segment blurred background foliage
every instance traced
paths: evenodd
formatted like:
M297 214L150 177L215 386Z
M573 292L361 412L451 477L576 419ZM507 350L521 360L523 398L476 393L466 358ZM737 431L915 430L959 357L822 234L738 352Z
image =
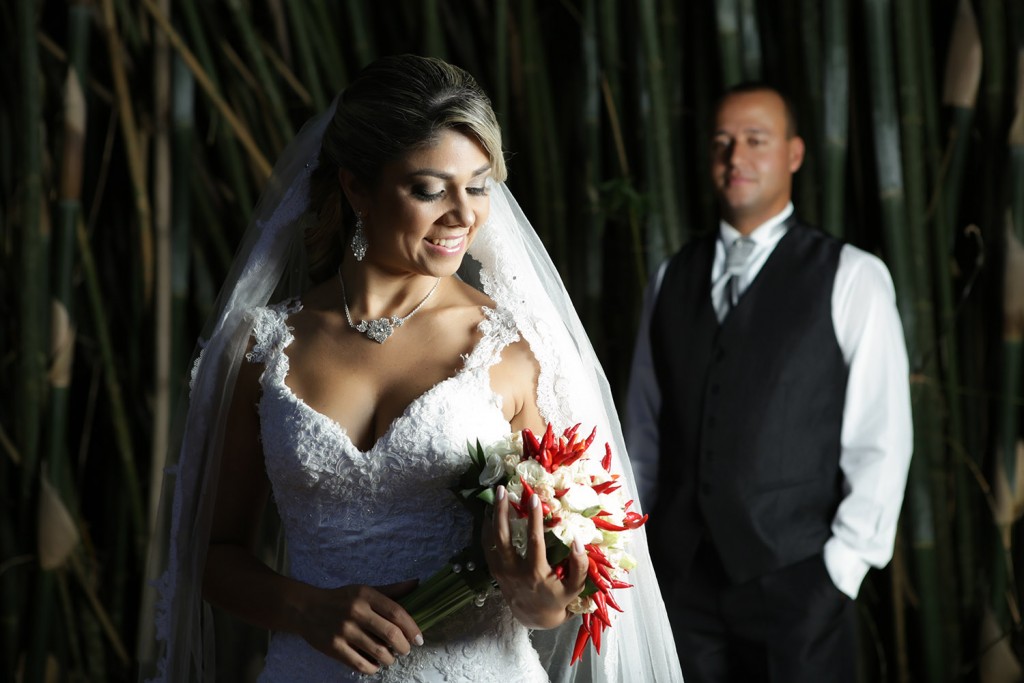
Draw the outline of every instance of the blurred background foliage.
M1019 0L201 0L11 0L0 4L0 379L0 671L2 680L130 681L144 551L174 402L183 385L192 346L275 157L303 121L324 107L357 69L380 54L412 52L443 57L471 71L491 95L504 128L513 190L552 252L619 395L624 391L642 289L649 271L689 237L715 227L715 206L707 175L708 129L714 98L729 84L764 77L792 93L810 153L797 179L796 209L803 218L884 258L893 273L912 361L916 450L893 563L870 574L860 597L864 681L1021 680L1021 512L1024 501L1022 421L1024 298L1024 8ZM244 639L229 648L223 671L245 672L259 652Z

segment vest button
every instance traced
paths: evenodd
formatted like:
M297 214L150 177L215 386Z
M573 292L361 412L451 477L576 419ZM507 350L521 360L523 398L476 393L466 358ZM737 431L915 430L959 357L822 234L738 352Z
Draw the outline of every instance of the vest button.
M716 362L720 362L723 360L725 353L724 349L720 347L717 347L714 353L714 359Z
M715 396L719 395L720 387L718 383L714 384L710 387L710 391L711 395Z

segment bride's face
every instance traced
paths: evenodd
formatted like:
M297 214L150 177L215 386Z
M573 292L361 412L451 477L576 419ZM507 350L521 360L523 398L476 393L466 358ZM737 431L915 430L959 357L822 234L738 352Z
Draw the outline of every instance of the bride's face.
M450 275L456 271L477 232L489 216L490 202L487 183L491 168L490 158L476 139L453 129L446 129L433 146L413 151L403 158L384 167L375 189L369 192L362 210L370 247L366 258L380 267L398 272L414 272L436 277Z

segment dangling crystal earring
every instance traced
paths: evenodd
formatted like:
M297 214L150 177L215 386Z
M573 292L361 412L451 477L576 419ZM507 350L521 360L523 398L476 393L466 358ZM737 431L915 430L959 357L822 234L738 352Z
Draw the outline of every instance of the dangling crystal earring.
M362 261L366 254L368 246L368 242L363 227L362 217L361 213L357 213L357 219L351 241L350 246L356 261Z

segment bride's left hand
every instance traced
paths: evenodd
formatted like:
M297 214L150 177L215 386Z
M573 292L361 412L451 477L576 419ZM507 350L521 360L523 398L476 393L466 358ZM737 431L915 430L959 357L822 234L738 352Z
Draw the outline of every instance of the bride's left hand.
M525 557L520 557L512 544L509 521L510 507L504 486L498 488L490 524L484 524L482 538L489 570L501 589L515 617L528 628L548 629L562 624L570 616L566 608L583 590L587 574L588 560L586 553L579 543L574 543L569 557L568 570L564 579L560 581L547 560L544 536L543 513L536 493L523 502L529 509L528 523L527 552Z

